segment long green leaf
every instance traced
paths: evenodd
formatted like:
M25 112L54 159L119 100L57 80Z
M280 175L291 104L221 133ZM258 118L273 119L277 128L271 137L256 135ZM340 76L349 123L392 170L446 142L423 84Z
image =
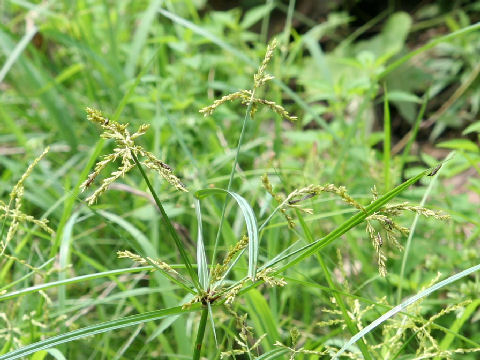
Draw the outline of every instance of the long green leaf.
M183 310L181 306L165 309L139 314L110 321L90 326L55 336L26 346L0 356L0 360L11 360L20 358L34 353L41 350L46 349L62 344L67 343L90 336L111 331L114 330L131 326L164 318L168 316L174 316L179 314L191 312L199 310L201 306L200 304L194 304L190 307Z
M1 83L17 59L22 53L30 42L35 34L37 33L38 29L33 25L25 34L18 44L17 44L4 63L4 64L0 70L0 83Z
M65 269L69 266L70 262L70 258L71 246L73 239L73 230L78 218L80 214L79 212L74 212L66 224L62 235L62 239L58 258L59 264L61 269ZM66 296L66 290L65 286L60 286L58 290L58 307L63 310L65 306ZM66 277L66 273L62 271L59 274L58 280L64 280Z
M162 204L148 178L143 168L135 154L131 152L132 157L134 161L141 173L152 195L157 206L161 213L163 219L168 231L172 237L179 251L180 255L193 282L197 290L201 291L201 286L198 280L197 275L193 269L191 262L187 253L184 248L182 243L177 233L164 209Z
M198 276L201 287L202 286L203 290L207 291L209 283L208 263L207 261L204 243L203 236L202 218L201 213L201 207L200 202L197 198L195 201L195 207L197 219L197 233L197 252Z
M133 273L152 270L153 266L143 266L145 267L126 268L91 274L85 275L80 276L68 279L55 281L21 289L22 290L12 291L0 296L0 302L12 299L29 294L39 292L39 291L64 285L69 285L85 281L87 281L105 277L124 275L124 274Z
M31 271L26 274L23 276L13 281L9 282L5 285L2 287L0 287L0 293L4 292L4 290L6 290L22 282L23 282L30 277L32 277L37 274L37 271L41 269L46 267L48 265L53 261L57 259L55 258L51 258L41 265L37 267L36 271ZM4 281L0 281L1 284Z
M473 266L438 283L418 293L417 295L413 296L395 307L371 323L354 336L346 343L342 347L335 355L332 360L338 359L340 355L344 353L347 348L354 344L365 335L384 322L398 313L404 310L409 306L445 286L463 278L475 272L480 270L480 264Z
M258 259L259 242L258 233L258 228L256 218L252 209L246 200L241 196L234 192L222 189L215 188L213 189L204 189L197 191L194 195L198 200L214 194L227 194L234 198L239 206L243 214L246 223L247 231L249 238L249 261L248 276L253 279L255 279Z

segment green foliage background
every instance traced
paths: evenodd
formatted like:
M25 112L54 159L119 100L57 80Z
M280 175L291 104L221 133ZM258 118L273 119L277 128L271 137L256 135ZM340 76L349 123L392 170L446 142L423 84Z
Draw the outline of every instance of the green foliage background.
M139 171L132 171L90 208L78 190L98 158L114 149L112 143L99 140L97 127L86 121L85 107L97 107L113 121L128 123L134 128L146 122L151 130L139 140L142 146L170 166L192 192L211 187L226 189L246 109L239 103L225 105L206 118L197 111L226 94L249 87L271 37L276 37L280 45L267 70L276 77L259 95L284 107L300 119L293 124L262 108L246 128L232 190L248 200L260 224L277 205L261 185L261 176L267 172L276 191L286 194L308 185L330 183L346 186L351 196L364 205L370 204L373 185L381 195L447 156L451 149L457 154L442 167L425 204L453 216L448 222L420 218L407 252L401 253L386 242L388 276L379 277L375 252L363 225L355 228L316 254L283 273L286 287L259 287L242 293L233 305L238 314L246 313L255 339L267 334L250 358L269 353L282 358L286 352L276 352L275 341L290 345L290 329L300 330L299 347L321 351L327 345L339 348L353 335L339 322L319 327L319 323L338 318L338 294L352 313L357 299L363 306L378 305L362 316L363 327L403 299L429 286L439 271L443 278L478 264L480 175L479 127L480 88L478 84L480 42L478 28L480 2L457 2L446 8L439 2L426 2L423 6L403 8L394 2L368 19L360 19L354 8L341 2L329 4L330 9L314 20L301 12L301 2L249 2L229 10L215 11L212 3L200 1L5 1L0 6L0 198L7 202L8 195L31 161L48 145L52 148L27 180L23 211L38 218L48 218L55 233L54 237L24 223L6 251L11 257L0 258L0 311L0 354L68 331L155 310L143 320L162 319L154 322L132 322L132 326L72 342L35 354L33 358L81 359L190 358L199 318L198 303L185 313L167 310L187 301L184 291L159 273L131 270L132 261L117 258L116 251L126 249L173 264L181 264L181 258L167 233ZM470 303L436 319L432 334L444 349L480 348L479 277L475 273L426 298L419 309L408 312L422 324L449 305L471 299ZM261 234L259 264L265 263L296 242L303 244L328 234L355 213L354 209L327 195L304 202L314 215L302 215L289 210L300 226L290 232L284 218L277 214ZM195 255L197 224L192 195L177 192L151 173L150 178L188 254ZM218 347L209 322L203 348L205 358L219 358L220 352L238 348L236 320L219 306L213 309ZM218 255L222 255L244 235L244 219L235 202L227 202ZM207 255L211 256L224 200L213 196L202 203L203 233ZM425 178L394 200L420 203L432 178ZM383 344L371 358L384 358L392 335L377 329L366 336L368 344ZM414 358L423 345L403 337L406 346L393 358ZM25 289L89 274L89 278L29 293ZM231 277L235 281L246 275L247 261L242 257ZM422 47L450 33L456 34L426 51ZM400 225L411 228L414 214L398 218ZM475 359L475 354L451 354L452 358ZM26 292L14 298L8 296L16 290ZM317 356L298 353L296 359Z

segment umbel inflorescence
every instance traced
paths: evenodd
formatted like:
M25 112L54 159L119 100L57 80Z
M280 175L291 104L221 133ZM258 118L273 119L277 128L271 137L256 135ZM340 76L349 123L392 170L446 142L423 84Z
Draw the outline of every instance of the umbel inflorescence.
M266 73L266 68L272 57L275 49L277 45L277 41L274 39L268 46L264 59L256 74L254 76L254 81L252 90L241 90L224 96L220 99L216 100L210 105L200 110L200 112L207 116L211 115L220 105L239 99L243 105L250 106L250 117L254 115L259 105L264 105L286 120L293 121L297 120L297 117L290 115L282 106L275 103L275 102L264 99L258 98L255 95L256 90L270 80L274 78L273 76Z
M101 194L105 192L111 184L131 170L135 165L134 156L138 158L141 157L146 158L140 163L148 168L157 171L164 179L178 190L188 192L185 186L174 174L171 167L162 161L158 160L154 155L135 143L135 139L145 134L149 127L147 124L142 124L136 132L132 134L127 130L128 124L121 124L115 121L110 120L102 115L100 111L90 108L86 109L88 120L100 125L103 130L101 137L107 139L114 139L116 146L112 153L104 156L102 161L97 163L94 170L81 186L82 191L88 188L99 174L110 163L120 159L121 165L106 178L102 182L99 188L91 195L86 200L91 206Z
M384 206L376 212L366 217L366 231L370 238L376 253L379 273L383 277L387 275L386 262L387 258L383 249L384 240L392 245L399 250L403 251L403 247L396 238L400 235L408 235L409 229L398 224L394 219L404 212L409 212L416 213L425 217L430 217L439 220L448 220L449 216L440 212L431 210L421 206L412 205L405 202L398 204ZM285 217L290 228L294 228L296 225L292 216L287 213L288 208L298 210L308 214L313 214L313 210L302 206L302 202L315 197L322 193L331 193L341 198L346 204L364 212L366 211L364 206L358 202L347 193L347 189L343 186L337 186L332 184L320 185L310 185L300 189L296 189L287 196L275 192L266 173L262 178L262 183L267 192L279 203L277 210L280 210ZM372 190L372 202L379 198L375 186ZM373 223L377 222L377 231Z

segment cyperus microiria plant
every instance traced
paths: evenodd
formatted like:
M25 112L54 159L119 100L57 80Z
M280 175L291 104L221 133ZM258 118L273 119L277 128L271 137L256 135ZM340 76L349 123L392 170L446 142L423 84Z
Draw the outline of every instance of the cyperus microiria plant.
M89 205L93 204L99 197L115 181L137 167L154 198L168 231L174 240L184 264L176 268L149 254L136 254L127 250L117 252L120 258L128 258L140 265L151 266L153 271L157 270L163 273L168 279L188 292L190 297L185 297L181 304L181 311L201 310L201 317L193 352L193 359L199 359L208 316L211 315L213 329L215 328L212 306L231 305L245 292L261 283L275 287L282 287L286 285L284 278L278 277L279 273L292 266L303 258L313 255L309 252L324 241L333 241L353 227L365 221L367 225L367 231L376 241L377 254L383 243L381 231L386 230L385 238L395 243L395 232L405 233L405 229L392 219L403 211L413 211L427 216L442 217L440 215L427 209L406 204L388 205L388 201L409 185L421 178L426 172L419 175L380 198L375 193L372 203L368 205L361 204L348 194L345 187L331 184L321 185L311 185L297 189L285 196L277 194L265 175L262 179L264 186L279 204L269 217L257 229L256 219L251 207L244 198L230 190L244 131L242 130L229 183L228 190L218 189L205 189L195 192L196 204L208 194L227 194L235 199L244 213L245 220L250 215L250 222L247 226L247 235L242 236L231 246L220 262L212 255L212 264L208 267L202 236L197 243L197 272L195 272L187 254L157 195L144 171L143 167L152 169L179 191L186 192L187 188L173 173L172 168L136 143L137 139L147 131L149 125L141 125L137 131L131 134L127 128L128 124L123 124L110 120L98 111L88 108L87 112L89 120L101 126L103 130L102 138L113 140L116 145L112 153L105 156L96 165L94 170L81 185L82 190L88 189L107 166L119 160L120 164L87 199ZM339 196L344 202L358 210L357 214L322 239L311 239L307 245L302 248L281 254L257 268L259 234L278 209L286 215L290 228L295 226L295 218L286 212L296 210L298 219L301 212L309 214L313 210L303 207L305 201L326 192ZM265 105L288 121L296 119L279 105L256 97L255 91L273 77L266 74L266 66L273 55L275 41L268 48L265 58L254 78L252 90L243 90L224 97L201 111L206 115L211 114L217 107L231 100L239 99L247 106L245 120L251 120L259 105ZM240 336L234 341L242 348L224 352L221 356L225 357L243 354L251 355L261 352L261 343L266 335L261 335L256 341L249 334L249 327L246 322L246 316L235 316L242 319ZM292 345L288 346L279 341L273 345L289 353L291 359L300 354L320 355L327 352L318 352L303 348L298 342L299 334L292 330ZM228 278L240 257L249 248L249 266L248 275L240 279L233 277ZM200 209L197 205L198 233L202 235ZM252 272L250 266L251 260L250 251L253 247L256 256ZM186 268L190 276L189 280L181 274L180 268ZM379 263L380 273L385 267L383 257ZM372 224L373 220L381 226L380 231L376 230ZM275 266L287 258L289 262L279 267Z
M164 275L190 292L193 296L190 301L183 304L183 308L188 308L199 301L205 308L203 311L194 352L194 359L199 359L201 348L201 343L205 329L207 309L213 302L231 304L249 279L262 281L271 286L284 286L286 281L272 277L273 268L265 268L257 273L253 271L251 276L226 286L224 280L251 240L249 236L243 236L229 251L222 262L214 266L210 274L205 277L200 273L210 272L204 265L198 264L199 272L197 277L194 273L189 259L159 199L144 172L142 165L157 172L168 182L178 190L187 192L186 186L174 175L171 167L137 144L135 140L147 131L149 125L141 125L137 131L132 134L127 129L128 124L123 124L110 120L95 109L87 108L87 116L89 120L101 126L103 130L102 138L114 140L116 146L111 154L105 155L101 161L97 163L94 170L82 184L80 188L84 191L92 185L99 174L111 163L120 160L120 166L102 181L101 185L85 200L91 205L105 192L112 183L133 169L137 165L153 196L168 229L175 241L192 281L187 280L169 265L160 260L154 259L147 255L140 255L127 251L119 251L118 256L122 258L128 258L142 265L150 265L156 270L160 270ZM272 56L276 45L275 41L268 46L265 57L258 71L254 76L253 86L252 90L243 90L224 97L201 111L206 116L210 114L219 106L224 103L239 98L247 107L247 112L249 119L253 116L259 105L265 105L284 118L290 120L296 120L283 107L273 102L255 97L255 91L273 77L265 73L266 68ZM230 193L240 203L247 207L245 200L237 194ZM249 227L249 234L256 238L256 234Z

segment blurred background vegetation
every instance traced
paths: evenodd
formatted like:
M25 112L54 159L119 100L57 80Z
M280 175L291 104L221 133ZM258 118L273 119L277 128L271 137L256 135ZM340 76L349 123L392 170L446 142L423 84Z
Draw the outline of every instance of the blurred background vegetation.
M102 0L52 1L3 0L0 6L0 197L4 200L27 166L49 144L51 153L40 163L26 184L24 211L37 217L47 217L56 232L54 240L34 227L23 227L7 251L37 268L55 256L46 269L58 269L53 273L43 272L15 283L22 289L37 283L130 266L130 261L116 259L116 251L134 247L170 263L179 262L172 242L161 237L163 227L139 174L134 172L115 185L90 211L78 189L97 157L113 147L113 143L99 143L98 129L86 120L85 107L97 107L110 118L136 127L145 122L152 128L141 140L143 146L174 168L188 188L226 187L245 111L241 104L224 106L208 118L197 111L224 95L251 86L252 76L264 54L267 42L276 36L280 44L268 70L275 78L261 96L281 104L300 120L291 124L263 109L247 127L233 190L246 198L262 220L275 205L261 186L260 176L268 171L277 191L287 193L305 185L331 183L346 186L354 198L367 205L373 185L382 194L427 167L432 167L454 149L457 155L444 166L426 204L453 216L451 221L420 220L403 275L400 271L403 255L387 244L389 276L379 278L373 248L362 226L320 252L342 292L375 301L384 296L389 304L396 305L399 287L405 296L418 292L441 272L445 277L479 262L480 153L479 149L480 65L480 32L467 31L418 54L398 67L390 68L398 59L438 38L476 24L480 18L480 1L346 1L270 0L218 1L188 0L114 1ZM14 345L28 344L49 335L128 314L177 305L185 295L162 277L125 275L120 282L99 279L50 292L51 304L43 297L23 297L17 303L1 302L0 309L19 330ZM328 286L314 257L286 273L288 285L284 289L250 290L237 306L248 315L257 336L268 332L261 349L271 350L276 340L285 341L292 326L299 328L307 349L344 339L342 327L323 328L315 325L326 316L320 309L333 306L330 292L316 285ZM157 326L141 326L122 354L119 350L134 330L128 329L69 344L63 351L67 358L126 358L181 358L190 356L196 313ZM154 183L188 250L194 253L197 226L191 197L179 194L155 177ZM315 214L305 217L315 238L319 238L345 220L353 210L328 196L309 202ZM427 318L448 304L480 297L479 275L454 284L425 301L420 315ZM259 261L269 260L298 238L280 215L264 232ZM219 317L220 348L216 348L212 333L207 334L206 352L214 358L223 350L235 347L232 334L235 325L226 318ZM222 251L234 244L243 231L242 220L232 203L227 208L228 222L222 238ZM0 289L22 278L29 270L13 259L1 259ZM213 247L222 201L205 204L205 240ZM480 313L476 307L463 328L452 330L480 344ZM429 179L403 194L401 199L419 203ZM436 321L449 329L455 320L453 312ZM416 342L407 343L405 354L416 353ZM466 347L465 338L454 338L456 347ZM381 310L367 314L366 322L377 318ZM381 331L372 334L370 340L382 342ZM400 219L409 228L414 215ZM58 320L66 314L72 321ZM336 249L341 250L341 267Z

